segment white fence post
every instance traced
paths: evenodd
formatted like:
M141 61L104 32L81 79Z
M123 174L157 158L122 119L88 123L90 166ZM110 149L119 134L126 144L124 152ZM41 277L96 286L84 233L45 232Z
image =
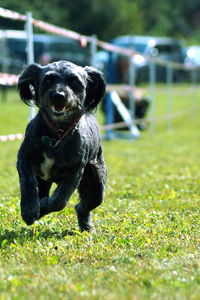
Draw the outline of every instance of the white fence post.
M2 31L2 50L1 48L2 54L2 72L4 73L8 73L9 68L8 61L8 49L7 40L6 31L4 31L6 30Z
M26 23L27 41L27 63L30 64L34 62L34 52L33 35L32 17L32 13L30 12L29 11L26 15ZM31 104L29 114L29 118L30 120L33 119L36 113L35 105L34 107L32 102Z
M172 130L172 123L173 105L173 97L172 93L173 75L173 68L172 63L168 62L166 68L166 72L167 90L167 127L169 131Z
M149 71L150 87L151 101L150 118L150 133L152 136L155 132L155 92L156 74L156 69L155 62L152 60L150 60L149 67Z
M135 82L136 78L135 73L135 67L134 63L133 58L131 55L129 58L129 84L131 87L132 88L130 92L129 93L129 106L130 114L133 120L134 118L135 120Z
M191 103L191 112L193 118L194 115L194 111L196 99L196 92L198 80L198 71L199 71L198 69L194 67L191 71L191 84L192 88Z
M91 66L95 67L96 63L96 59L95 58L97 50L97 39L96 35L93 35L91 40L90 49L91 60L90 61Z
M129 56L129 85L131 88L130 92L129 93L129 110L132 121L132 127L130 127L130 130L132 136L136 138L140 136L140 133L137 127L134 122L135 120L135 91L136 73L134 61L132 56Z

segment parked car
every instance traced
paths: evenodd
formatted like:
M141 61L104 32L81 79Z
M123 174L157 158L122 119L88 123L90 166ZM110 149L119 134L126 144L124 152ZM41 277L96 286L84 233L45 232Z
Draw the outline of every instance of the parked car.
M199 67L200 65L200 46L198 45L191 45L193 46L186 47L184 50L184 62L187 67Z
M46 34L33 34L34 46L34 54L35 62L40 63L44 65L51 62L59 60L68 60L82 66L89 64L90 57L88 48L82 48L79 42L75 40L64 37L54 35ZM7 71L8 73L19 74L27 61L27 46L26 48L27 41L26 37L26 32L22 31L10 30L2 30L0 33L0 47L1 51L0 60L0 71Z
M200 46L198 45L191 45L193 46L185 47L183 50L184 62L185 66L188 70L186 73L186 79L191 82L191 81L193 82L197 81L200 82Z
M147 81L149 74L149 63L148 56L157 58L167 61L183 63L183 59L182 50L181 44L175 39L167 37L138 36L121 36L112 40L111 43L117 46L121 47L135 50L138 54L133 57L133 61L135 65L136 71L136 77L137 81ZM115 65L115 70L117 75L115 79L116 83L128 83L128 78L129 58L122 54L113 54L112 58ZM106 51L101 51L97 56L97 66L103 68L105 73L108 68L109 53L107 51L107 61L106 58ZM156 76L158 81L164 81L166 77L166 68L156 63ZM175 71L174 76L178 79L180 71Z

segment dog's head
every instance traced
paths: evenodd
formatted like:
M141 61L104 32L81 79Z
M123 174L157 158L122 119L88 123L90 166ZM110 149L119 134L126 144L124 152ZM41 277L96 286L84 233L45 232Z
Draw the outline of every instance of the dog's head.
M30 105L32 100L39 108L44 109L53 120L64 121L72 116L82 112L82 113L91 111L97 106L99 102L105 94L105 82L101 72L92 67L85 67L83 68L67 61L58 61L43 67L38 64L32 64L26 67L20 76L18 82L18 88L21 98L26 104Z

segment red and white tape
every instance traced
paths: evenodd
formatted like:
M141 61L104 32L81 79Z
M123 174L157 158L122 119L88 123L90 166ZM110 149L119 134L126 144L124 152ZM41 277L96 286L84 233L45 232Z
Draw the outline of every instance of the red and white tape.
M45 31L70 38L77 40L79 40L81 44L83 47L87 45L87 42L91 40L91 37L88 37L67 29L56 26L43 21L39 20L33 18L32 21L33 25ZM0 7L0 16L5 18L9 18L11 19L24 21L26 20L26 16L10 10L6 9Z
M80 34L73 31L62 28L59 27L45 22L39 20L33 19L33 25L34 25L39 28L44 30L45 31L53 33L59 35L67 37L72 39L79 40L83 46L85 45L86 47L88 40L89 42L91 38L86 36L84 36Z
M45 31L77 40L79 40L82 47L86 47L88 42L92 42L92 37L82 35L76 32L47 23L33 18L32 21L33 25L42 29ZM131 49L119 47L105 42L104 41L96 40L97 45L101 48L105 50L130 56L134 56L142 53L138 53L138 52ZM145 55L142 55L146 58L144 59L150 60L159 65L166 66L170 63L170 66L176 69L180 69L184 70L189 68L183 64L179 63L171 62L167 62L161 59L157 58L153 58L149 56ZM3 17L18 20L24 21L26 20L26 16L10 10L2 8L0 8L0 16Z
M18 75L4 73L0 73L0 85L12 86L17 84L18 80Z
M124 48L111 44L108 43L103 41L97 40L97 45L105 50L121 54L124 54L129 56L133 56L137 54L138 54L138 52L131 49L125 48Z
M122 128L125 126L130 126L130 123L124 122L116 122L118 123L109 124L100 126L101 131L102 130L117 129ZM16 140L20 140L24 138L24 135L20 133L17 134L5 135L0 136L0 142L12 141ZM174 113L170 116L171 119L175 119L183 116L186 115L192 111L194 111L200 108L200 106L198 105L194 106L194 107ZM145 119L138 119L132 120L132 124L138 124L143 121L147 123L151 123L153 121L149 118ZM169 115L164 115L162 116L156 117L154 121L156 122L165 121L169 119Z
M92 41L92 37L79 34L79 33L63 28L38 20L33 18L32 21L33 25L45 31L77 40L79 40L81 44L83 47L87 46L87 43ZM113 45L99 40L97 40L97 45L102 48L106 50L131 56L132 55L133 56L138 53L135 50L127 49ZM0 8L0 16L3 17L12 19L25 21L26 20L26 16L10 10L2 8Z
M24 135L20 133L16 134L4 135L0 136L0 142L3 142L16 140L20 140L24 138Z
M24 15L22 15L16 12L6 9L0 7L0 16L6 18L17 20L25 21L26 20L26 16Z

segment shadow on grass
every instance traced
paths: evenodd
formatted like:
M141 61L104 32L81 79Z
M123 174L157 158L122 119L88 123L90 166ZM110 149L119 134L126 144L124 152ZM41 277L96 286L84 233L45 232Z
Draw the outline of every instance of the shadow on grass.
M34 228L27 228L23 227L19 230L7 230L2 234L0 234L0 249L2 249L12 244L18 244L22 245L28 241L42 240L46 240L53 237L57 239L62 239L66 236L73 236L78 235L76 231L65 230L60 232L47 229L43 231L35 231Z

